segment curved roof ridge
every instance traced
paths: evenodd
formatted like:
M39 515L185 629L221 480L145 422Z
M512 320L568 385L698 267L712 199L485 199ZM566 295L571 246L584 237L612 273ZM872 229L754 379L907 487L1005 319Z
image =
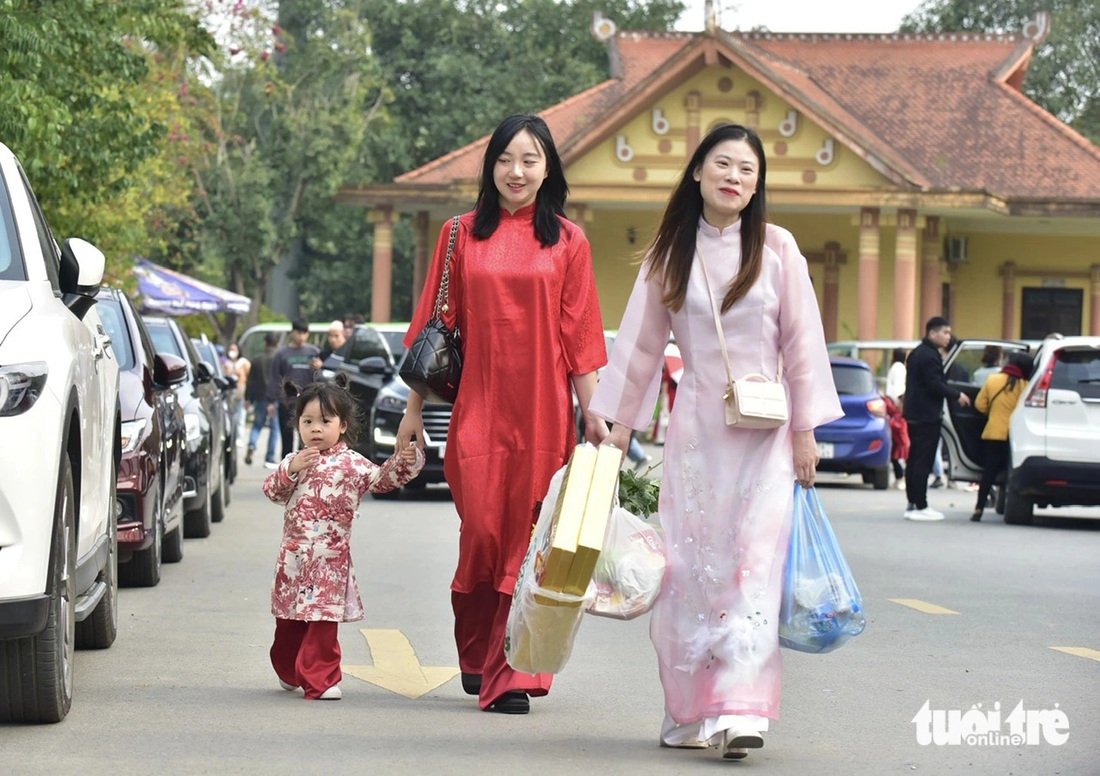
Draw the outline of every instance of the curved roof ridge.
M412 182L418 177L444 166L455 159L464 155L473 149L485 143L492 133L487 133L460 147L421 166L401 174L393 180L397 183ZM617 79L608 79L590 88L548 108L536 113L549 123L549 118L559 112L567 109L576 103L587 99L600 91L604 90L617 83Z
M913 33L896 31L888 33L853 33L775 32L763 30L739 31L735 30L727 33L751 40L795 40L803 42L822 41L876 41L955 42L971 44L977 42L1017 43L1029 39L1018 33L973 32L965 31L934 33Z

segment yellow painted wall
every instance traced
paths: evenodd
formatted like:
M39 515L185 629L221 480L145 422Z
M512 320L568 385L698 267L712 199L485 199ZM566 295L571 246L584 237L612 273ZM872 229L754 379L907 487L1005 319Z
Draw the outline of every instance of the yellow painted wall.
M687 155L686 132L688 120L687 100L690 94L697 92L704 102L699 115L702 135L714 124L729 122L753 125L761 135L767 156L769 186L822 186L861 189L892 188L892 184L860 158L830 139L828 134L792 109L791 105L734 66L706 69L657 99L645 111L627 121L613 135L567 168L566 173L571 185L618 185L638 183L673 185L681 173ZM750 116L744 102L751 92L759 93L762 102L758 118Z

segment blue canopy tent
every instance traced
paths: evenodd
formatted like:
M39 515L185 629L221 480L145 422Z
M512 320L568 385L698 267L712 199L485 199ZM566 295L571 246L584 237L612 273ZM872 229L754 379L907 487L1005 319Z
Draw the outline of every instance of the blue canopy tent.
M156 264L143 258L138 258L133 271L138 279L138 292L142 299L142 312L172 315L185 315L204 312L211 313L225 312L243 314L250 312L251 298L212 285Z

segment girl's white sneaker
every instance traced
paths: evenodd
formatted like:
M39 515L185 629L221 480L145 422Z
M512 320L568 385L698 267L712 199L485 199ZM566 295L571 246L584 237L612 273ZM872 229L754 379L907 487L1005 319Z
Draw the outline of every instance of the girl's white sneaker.
M319 700L340 700L342 697L342 693L339 685L334 685L326 690L319 696Z
M293 691L299 688L286 682L280 679L279 680L279 684L282 689L286 691Z

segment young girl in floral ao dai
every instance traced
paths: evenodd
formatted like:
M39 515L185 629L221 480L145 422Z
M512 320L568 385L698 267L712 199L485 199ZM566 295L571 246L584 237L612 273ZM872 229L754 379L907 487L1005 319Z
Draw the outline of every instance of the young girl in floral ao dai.
M263 491L272 501L286 505L283 530L272 593L272 612L277 620L270 658L284 690L304 689L305 699L340 700L341 653L338 641L338 623L362 620L364 612L350 555L351 524L363 494L392 491L414 478L423 466L424 455L414 443L398 451L380 467L349 448L346 439L354 439L358 428L355 399L348 393L346 376L339 375L336 383L312 383L300 391L290 383L285 386L289 401L295 401L295 417L304 448L286 456L264 483Z

